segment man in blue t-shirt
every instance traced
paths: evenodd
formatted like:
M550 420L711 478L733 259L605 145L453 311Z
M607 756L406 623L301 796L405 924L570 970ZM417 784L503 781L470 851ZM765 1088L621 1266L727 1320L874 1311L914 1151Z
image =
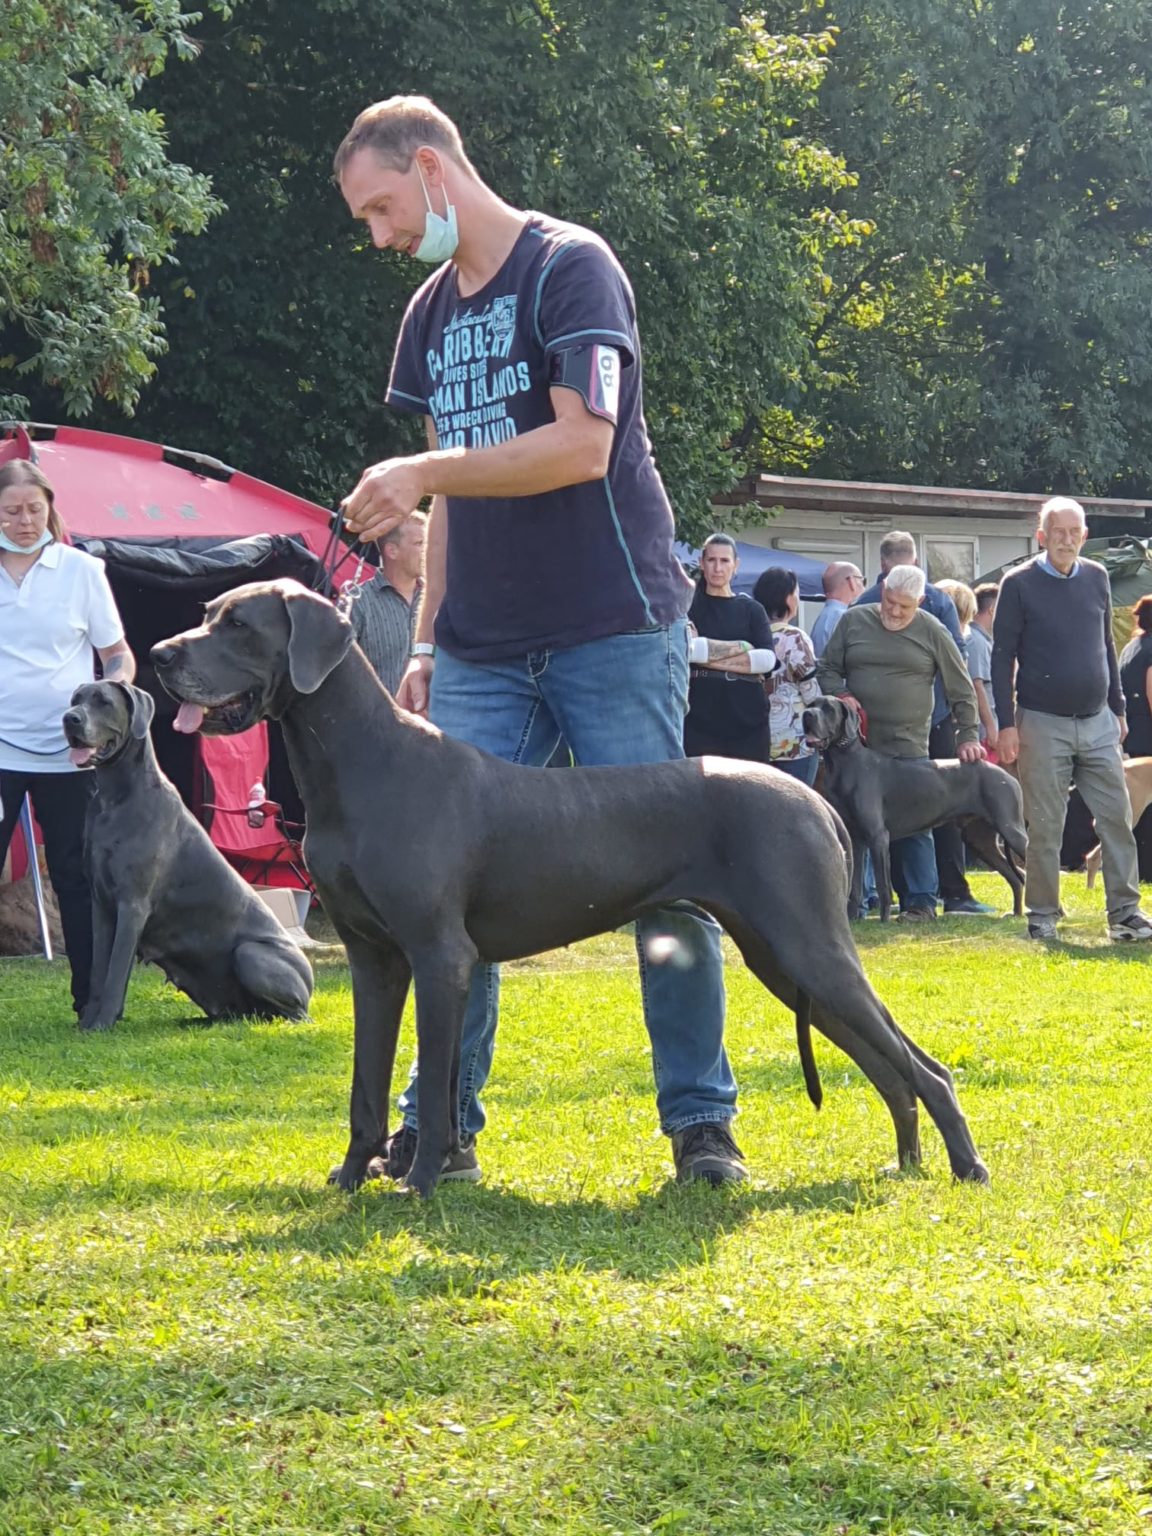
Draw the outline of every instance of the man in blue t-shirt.
M673 554L673 521L644 421L640 348L631 285L608 245L590 230L506 205L478 176L450 119L424 97L396 97L361 112L336 154L335 169L348 209L367 224L373 243L436 266L408 306L396 348L386 400L425 419L429 450L369 467L346 502L348 527L363 539L379 538L430 495L425 597L412 661L400 687L399 700L454 735L511 762L544 764L562 735L580 765L649 762L679 757L688 678L686 611L692 588ZM737 1090L723 1046L724 990L718 926L702 912L678 907L638 923L637 944L662 1129L671 1137L678 1179L729 1183L746 1175L730 1130ZM444 1178L479 1179L475 1140L486 1119L478 1098L491 1066L499 1000L496 969L476 969L465 1020L460 1070L461 1151L449 1159ZM399 1100L405 1123L389 1144L388 1172L402 1178L412 1161L418 1116L415 1076Z

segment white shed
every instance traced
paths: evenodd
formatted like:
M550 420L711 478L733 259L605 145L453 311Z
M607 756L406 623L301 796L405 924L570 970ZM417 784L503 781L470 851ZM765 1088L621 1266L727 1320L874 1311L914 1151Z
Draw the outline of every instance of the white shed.
M1038 509L1045 497L1029 494L810 479L762 474L754 486L754 499L765 512L777 514L769 523L743 527L738 534L742 542L804 555L828 563L842 559L857 564L869 584L879 575L879 544L886 533L896 528L909 530L918 542L920 561L932 581L951 577L971 584L983 573L1036 551L1035 532ZM1142 523L1152 512L1152 501L1079 498L1090 518L1129 519ZM801 622L810 625L819 608L806 603ZM731 504L747 500L735 494L726 500Z

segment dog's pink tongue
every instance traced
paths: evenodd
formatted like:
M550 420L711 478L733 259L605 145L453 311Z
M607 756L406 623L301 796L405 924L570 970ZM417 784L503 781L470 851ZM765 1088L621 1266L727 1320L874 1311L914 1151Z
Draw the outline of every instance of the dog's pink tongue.
M71 747L69 751L69 758L73 765L80 767L86 766L94 755L95 749L91 747Z
M173 728L178 732L190 734L199 730L203 721L205 711L203 707L193 703L184 702L180 706L173 723Z

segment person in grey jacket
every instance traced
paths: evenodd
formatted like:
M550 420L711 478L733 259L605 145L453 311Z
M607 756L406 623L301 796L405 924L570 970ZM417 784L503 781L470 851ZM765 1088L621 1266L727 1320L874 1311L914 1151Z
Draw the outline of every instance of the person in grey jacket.
M1075 782L1094 818L1102 850L1109 937L1115 941L1152 941L1152 921L1140 910L1137 857L1120 749L1128 729L1113 637L1110 583L1105 567L1079 555L1088 532L1083 507L1071 498L1057 497L1043 503L1037 537L1042 553L1004 575L994 621L992 675L999 730L998 752L1003 765L1017 762L1029 832L1025 895L1031 939L1054 940L1060 915L1059 861L1069 787Z

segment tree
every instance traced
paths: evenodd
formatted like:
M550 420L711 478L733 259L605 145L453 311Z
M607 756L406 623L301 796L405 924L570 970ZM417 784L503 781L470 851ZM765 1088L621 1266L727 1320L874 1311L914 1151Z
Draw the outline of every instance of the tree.
M827 305L813 332L827 388L807 423L814 444L805 461L819 473L1021 489L1141 493L1152 489L1152 421L1146 404L1152 377L1152 339L1144 319L1152 307L1152 108L1148 72L1152 49L1152 10L1134 0L836 0L825 16L840 28L834 61L822 88L823 132L831 146L843 148L858 183L846 196L848 210L874 223L876 233L863 246L833 252Z
M599 228L619 253L636 287L646 353L648 421L686 535L710 523L709 498L746 471L760 413L802 384L825 253L845 236L845 224L824 202L845 180L841 162L817 143L807 128L829 45L825 32L774 35L715 0L634 0L430 0L418 7L397 0L245 0L230 21L209 19L199 34L204 54L195 69L167 72L149 92L181 158L209 173L228 209L157 283L173 350L141 406L139 430L209 451L327 502L348 490L364 464L414 442L413 425L381 410L387 365L404 304L424 272L394 256L373 256L331 182L331 155L358 109L385 93L423 90L457 118L479 170L509 200Z
M200 17L182 14L174 0L144 0L130 8L109 0L6 0L0 39L0 416L27 412L27 391L46 384L70 413L83 413L98 397L131 409L164 347L159 302L147 293L154 268L170 259L178 233L200 231L217 207L205 176L167 159L162 119L134 104L145 82L160 72L171 54L189 58L194 50L186 29Z

